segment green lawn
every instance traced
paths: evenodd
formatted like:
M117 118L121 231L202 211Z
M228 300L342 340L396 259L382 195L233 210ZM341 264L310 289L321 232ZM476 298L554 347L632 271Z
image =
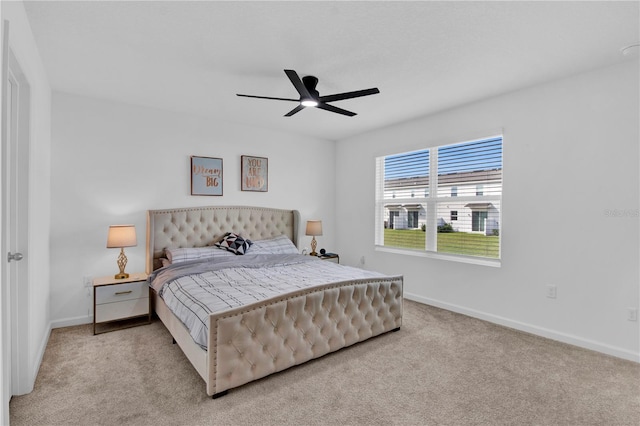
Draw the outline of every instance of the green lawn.
M437 233L438 242L437 247L438 252L495 258L499 256L499 236L486 236L481 234L458 232L452 232L450 233ZM420 230L406 230L384 229L384 236L385 246L424 250L426 233Z

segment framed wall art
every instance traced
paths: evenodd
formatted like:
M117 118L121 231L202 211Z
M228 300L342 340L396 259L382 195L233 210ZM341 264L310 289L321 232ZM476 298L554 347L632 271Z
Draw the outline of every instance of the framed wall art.
M249 156L243 155L241 158L241 190L243 191L268 192L268 158Z
M198 195L219 196L223 196L223 160L219 158L203 157L191 156L191 195Z

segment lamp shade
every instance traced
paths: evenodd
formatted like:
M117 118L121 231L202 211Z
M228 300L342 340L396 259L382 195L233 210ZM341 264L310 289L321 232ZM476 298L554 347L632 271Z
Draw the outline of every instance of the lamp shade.
M322 235L322 221L318 220L308 220L306 226L306 235L311 236L318 236Z
M137 241L135 227L134 225L113 225L109 227L107 242L107 248L115 248L132 247L137 245Z

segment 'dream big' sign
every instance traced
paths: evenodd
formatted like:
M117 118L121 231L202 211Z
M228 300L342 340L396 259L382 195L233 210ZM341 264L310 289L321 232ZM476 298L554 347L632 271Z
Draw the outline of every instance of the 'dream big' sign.
M222 195L222 179L223 175L222 168L222 159L218 158L200 157L191 157L192 185L192 195Z

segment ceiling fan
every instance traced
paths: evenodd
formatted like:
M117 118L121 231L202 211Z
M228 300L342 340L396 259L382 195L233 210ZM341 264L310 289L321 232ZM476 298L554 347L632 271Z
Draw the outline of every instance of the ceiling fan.
M320 96L316 88L318 80L315 76L304 76L301 80L295 70L284 70L284 71L300 95L300 99L282 98L251 95L237 94L237 96L263 99L280 100L298 102L300 104L287 113L284 117L289 117L297 113L307 107L315 107L336 113L348 116L355 116L356 113L328 104L330 102L371 95L379 93L378 89L374 88L323 96Z

